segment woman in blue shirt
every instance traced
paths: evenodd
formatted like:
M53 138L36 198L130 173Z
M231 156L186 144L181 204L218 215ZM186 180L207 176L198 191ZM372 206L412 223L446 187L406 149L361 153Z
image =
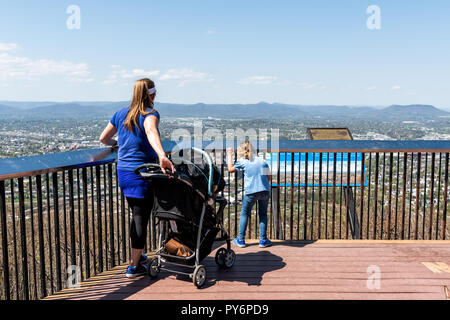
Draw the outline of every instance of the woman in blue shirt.
M153 108L156 94L155 85L152 80L146 78L139 80L135 83L133 96L130 106L117 111L113 116L101 135L100 140L103 144L111 146L118 146L118 157L117 168L119 184L133 213L133 218L130 229L131 244L132 246L131 261L126 273L126 277L135 277L145 273L147 268L146 262L147 258L143 253L148 223L152 207L153 207L150 182L133 173L135 168L146 163L159 163L163 172L170 170L173 174L174 170L172 162L167 158L161 143L158 127L160 117L158 112ZM112 139L117 132L119 140Z
M270 189L269 183L271 179L271 173L269 167L263 158L255 156L254 148L250 142L245 142L238 145L237 160L233 165L232 159L233 151L231 148L227 149L227 164L229 172L244 171L244 197L242 203L242 209L240 214L239 231L239 236L233 240L234 244L240 247L245 247L245 235L249 216L255 203L258 202L258 213L260 222L259 227L260 237L259 246L262 248L272 245L271 241L267 237L267 210L269 201Z

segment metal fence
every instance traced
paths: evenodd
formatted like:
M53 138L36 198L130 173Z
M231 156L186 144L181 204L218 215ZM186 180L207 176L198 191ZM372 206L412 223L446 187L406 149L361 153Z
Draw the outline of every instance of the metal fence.
M449 239L448 198L449 159L450 145L449 141L385 141L281 141L277 150L268 148L261 151L272 170L271 199L268 214L268 233L271 238L299 240L334 239ZM128 261L130 253L129 229L131 213L117 182L116 153L110 149L96 149L32 157L0 160L0 230L1 234L0 289L1 299L39 299L72 285L74 277L83 280ZM228 184L222 194L229 202L222 219L231 237L237 236L239 216L244 190L242 175L228 173L225 166L223 148L210 151ZM157 221L151 219L146 247L148 251L156 248ZM248 238L258 238L258 216L254 213L249 221ZM168 151L174 144L166 141L165 147Z

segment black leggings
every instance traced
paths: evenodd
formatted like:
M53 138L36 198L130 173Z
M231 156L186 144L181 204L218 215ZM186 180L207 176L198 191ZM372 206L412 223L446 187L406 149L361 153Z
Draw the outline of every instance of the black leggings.
M143 199L127 197L127 201L129 206L132 210L133 216L131 224L130 229L131 244L133 249L144 249L146 241L148 223L153 205L153 197Z

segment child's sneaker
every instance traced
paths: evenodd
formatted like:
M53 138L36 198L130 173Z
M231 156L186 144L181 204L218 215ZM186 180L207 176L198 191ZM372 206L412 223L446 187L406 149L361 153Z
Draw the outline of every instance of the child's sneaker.
M237 237L233 240L233 242L232 243L240 247L241 248L247 247L246 246L245 241L243 238L242 240Z
M259 242L259 247L262 248L270 247L272 244L272 243L269 239L265 238L267 239L261 240Z
M138 264L139 265L135 267L133 266L128 266L126 273L126 277L133 278L138 276L143 275L147 273L147 267L146 265Z

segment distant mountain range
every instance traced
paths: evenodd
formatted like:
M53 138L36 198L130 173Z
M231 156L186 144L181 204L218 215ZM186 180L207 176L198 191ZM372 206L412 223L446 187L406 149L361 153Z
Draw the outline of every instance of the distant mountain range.
M356 107L327 105L296 105L260 102L256 104L187 104L157 103L156 108L163 117L203 118L246 119L341 119L349 118L370 119L407 120L427 119L450 118L450 113L430 105L393 105L385 108L360 106ZM44 102L16 102L0 101L0 119L63 119L68 118L72 119L109 118L117 110L128 105L128 101L110 102L74 102L66 103Z

